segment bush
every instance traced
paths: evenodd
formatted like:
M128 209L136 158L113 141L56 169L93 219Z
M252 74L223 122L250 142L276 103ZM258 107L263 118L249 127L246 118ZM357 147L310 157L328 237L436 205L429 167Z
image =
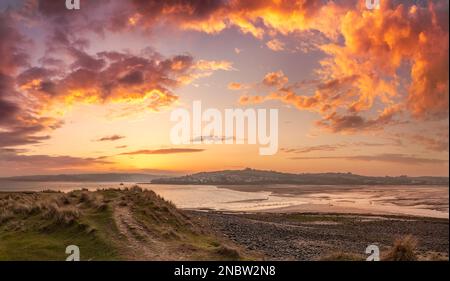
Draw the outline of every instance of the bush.
M389 261L415 261L417 260L417 256L415 252L418 242L413 236L409 235L403 237L399 239L396 239L393 246L389 252L387 254L384 260Z
M223 245L216 249L216 253L226 258L227 258L235 260L239 259L241 256L238 250L235 249L227 246L225 245Z

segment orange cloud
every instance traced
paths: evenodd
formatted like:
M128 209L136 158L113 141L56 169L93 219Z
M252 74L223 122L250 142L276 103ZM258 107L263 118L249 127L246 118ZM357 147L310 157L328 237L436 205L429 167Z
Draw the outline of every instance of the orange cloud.
M217 1L201 3L189 1L164 2L150 1L134 1L133 10L142 15L142 19L149 27L159 20L171 23L183 29L191 29L209 33L217 33L234 26L242 31L260 39L268 36L283 35L314 30L319 32L326 37L328 41L318 42L318 47L328 56L321 61L321 68L316 71L324 82L353 77L350 87L335 105L322 104L321 112L327 108L344 107L352 114L371 110L378 101L388 107L398 104L404 105L415 118L445 118L448 112L448 98L449 94L448 81L448 1L430 1L426 3L388 1L382 1L380 9L370 10L366 8L363 1L312 1L308 0L282 1L275 0ZM268 40L268 46L275 50L282 50L282 44L276 39ZM312 104L314 99L301 98L296 104ZM397 74L405 69L410 73L410 79L405 79ZM283 96L283 100L298 99L291 95ZM404 96L405 90L407 94L406 100Z
M355 133L370 130L378 130L383 128L383 126L400 123L394 117L402 112L402 107L398 104L391 104L378 111L378 115L374 117L367 117L362 114L371 107L364 108L359 104L361 97L355 91L352 84L360 78L355 75L327 81L322 83L318 82L310 83L316 86L312 95L301 95L296 93L296 89L302 87L304 83L300 82L287 85L288 79L281 71L267 74L262 83L268 86L276 86L276 90L264 96L258 95L251 96L247 95L242 95L238 102L243 105L256 104L271 100L278 100L285 104L292 105L301 110L307 110L319 113L323 118L315 123L316 125L328 131L336 133L338 132Z
M322 50L330 56L322 62L323 67L322 74L327 77L337 78L352 75L357 76L354 85L358 92L359 98L352 107L356 110L366 110L371 108L376 98L387 104L395 103L401 97L401 88L407 88L408 96L406 103L414 117L443 117L448 111L448 28L447 23L449 16L444 14L448 9L448 3L435 4L431 1L425 6L417 6L413 4L401 4L395 5L389 1L382 1L381 9L372 11L364 10L349 10L342 19L340 26L340 31L345 42L343 45L336 43L321 46ZM397 72L404 66L409 67L411 82L400 81ZM442 6L438 10L437 5Z
M283 51L285 47L284 43L280 41L277 39L273 39L267 42L266 41L266 46L270 49L274 51Z
M228 84L228 89L233 90L240 90L244 88L244 85L241 84L236 82L232 82Z
M210 61L204 60L200 60L196 63L195 67L200 70L206 71L215 70L223 70L227 71L234 70L233 65L232 67L232 62L227 61L223 60L217 61L214 60Z
M296 82L292 84L287 84L289 80L282 71L267 73L262 82L266 86L276 87L276 90L265 96L250 96L244 95L240 101L242 103L259 103L270 100L278 100L286 104L293 105L300 110L309 110L317 112L324 113L334 110L340 107L347 108L353 103L351 99L353 95L349 90L350 85L355 78L352 76L328 81L321 83L318 81L308 81ZM307 84L317 87L313 95L300 95L296 93L296 89L302 87Z
M280 81L281 73L268 73L264 80L264 84L277 87L276 91L266 96L250 97L246 95L240 98L241 103L258 103L268 100L279 100L287 104L291 104L301 110L306 109L320 113L324 118L316 124L333 132L356 131L360 129L381 128L385 125L396 123L395 116L402 112L408 112L413 118L444 119L448 117L449 82L448 31L448 2L429 1L427 5L408 3L399 4L392 1L382 1L381 9L377 10L369 10L363 5L353 6L344 11L334 6L335 30L342 38L333 37L330 27L319 19L314 27L328 37L328 43L320 42L319 47L326 55L317 71L318 76L322 81L316 88L313 94L301 95L296 93L297 84L287 85L287 78ZM311 11L317 13L329 9L331 4L320 5ZM271 25L281 33L294 31L279 25ZM406 71L411 75L408 79L397 73ZM378 116L373 117L374 107L380 112Z
M167 24L181 28L209 33L217 33L232 27L261 39L313 31L326 38L315 43L327 56L321 63L321 67L317 71L324 82L344 79L346 77L354 77L344 103L350 113L369 111L378 100L387 107L397 104L404 104L415 118L444 118L448 112L448 1L428 1L427 4L410 1L403 2L386 0L381 2L380 9L368 10L362 1L328 1L294 0L290 1L270 0L223 1L219 0L199 1L182 0L178 1L135 0L130 2L111 5L114 15L107 26L116 31L126 28L152 28L156 25ZM40 12L55 19L68 12L47 0L39 0ZM209 62L198 61L197 68L204 71L217 69L230 70L232 65L223 61ZM268 46L275 50L281 50L283 46L277 38L268 41ZM186 83L208 73L192 75L183 75L178 78ZM397 74L406 69L411 77L407 80ZM182 62L178 62L173 69L183 68ZM94 60L86 60L89 64L102 63ZM304 50L305 46L299 43L298 49ZM94 10L98 6L93 4L90 10ZM332 104L321 107L334 108ZM408 97L403 98L406 89Z
M179 98L172 90L183 84L189 83L196 78L211 75L214 70L232 70L231 62L223 61L210 61L202 60L195 62L191 56L185 55L174 56L169 58L164 58L156 52L148 52L144 55L138 56L127 53L113 52L101 52L94 55L90 55L82 50L74 50L64 45L62 45L63 53L69 52L73 59L71 63L72 69L63 75L49 66L49 68L39 68L33 67L22 72L17 78L18 84L22 91L39 98L45 108L51 107L53 104L62 103L69 105L77 103L104 103L109 102L116 103L139 104L140 108L144 103L149 110L157 111L174 103Z
M265 75L263 82L266 86L272 86L281 87L288 82L288 79L281 70L276 72L271 72Z
M252 104L256 104L264 102L266 99L265 97L259 96L250 96L244 95L240 97L239 102L240 104L245 105Z

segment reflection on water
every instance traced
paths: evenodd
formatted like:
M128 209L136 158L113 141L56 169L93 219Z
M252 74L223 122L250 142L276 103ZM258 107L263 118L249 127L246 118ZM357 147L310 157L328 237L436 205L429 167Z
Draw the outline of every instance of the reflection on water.
M365 186L347 187L325 186L300 186L286 185L266 186L262 188L252 187L249 192L248 187L235 186L227 188L202 185L160 185L140 184L142 188L151 189L167 200L172 201L178 208L231 211L260 211L264 210L288 212L309 211L332 212L349 212L353 211L373 213L389 213L448 218L449 214L449 188L444 186ZM68 192L72 190L84 188L91 190L110 188L122 188L134 186L136 183L98 182L21 182L0 181L0 191L39 191L47 189Z
M227 211L252 211L289 206L306 203L297 197L285 197L275 196L270 192L263 191L251 192L236 191L224 188L218 188L214 186L184 185L143 185L144 188L149 188L168 200L176 204L179 208L198 209L229 210Z

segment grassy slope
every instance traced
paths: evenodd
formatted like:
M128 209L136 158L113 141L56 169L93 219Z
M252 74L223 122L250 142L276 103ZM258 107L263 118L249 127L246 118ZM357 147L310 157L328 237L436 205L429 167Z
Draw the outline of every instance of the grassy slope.
M66 258L65 250L66 246L74 244L82 248L81 258L85 260L106 260L118 258L118 254L111 241L103 233L116 232L114 225L110 224L111 212L110 208L100 208L92 205L79 195L74 192L69 195L54 193L6 193L0 194L0 260L62 260Z
M126 208L130 211L133 221L144 229L142 233L149 237L164 249L165 256L160 256L156 259L232 260L239 259L245 259L244 255L234 246L197 227L189 218L170 203L163 200L151 191L143 191L137 187L130 190L103 190L94 192L82 191L75 191L67 194L50 192L30 193L0 193L0 260L66 260L65 248L69 245L79 245L82 260L118 260L141 259L129 246L128 237L119 231L113 214L117 208ZM148 244L147 240L136 233L135 237L145 248ZM134 233L130 226L130 233Z

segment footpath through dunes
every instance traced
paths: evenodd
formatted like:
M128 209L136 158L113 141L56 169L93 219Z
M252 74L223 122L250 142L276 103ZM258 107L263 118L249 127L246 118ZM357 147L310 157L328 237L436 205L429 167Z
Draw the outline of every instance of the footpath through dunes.
M0 260L64 260L67 256L65 250L68 245L75 245L80 248L81 260L226 260L259 259L255 254L238 246L226 239L220 238L202 228L186 214L151 191L135 187L128 189L109 189L94 191L80 190L64 193L51 191L41 192L16 192L0 193Z

